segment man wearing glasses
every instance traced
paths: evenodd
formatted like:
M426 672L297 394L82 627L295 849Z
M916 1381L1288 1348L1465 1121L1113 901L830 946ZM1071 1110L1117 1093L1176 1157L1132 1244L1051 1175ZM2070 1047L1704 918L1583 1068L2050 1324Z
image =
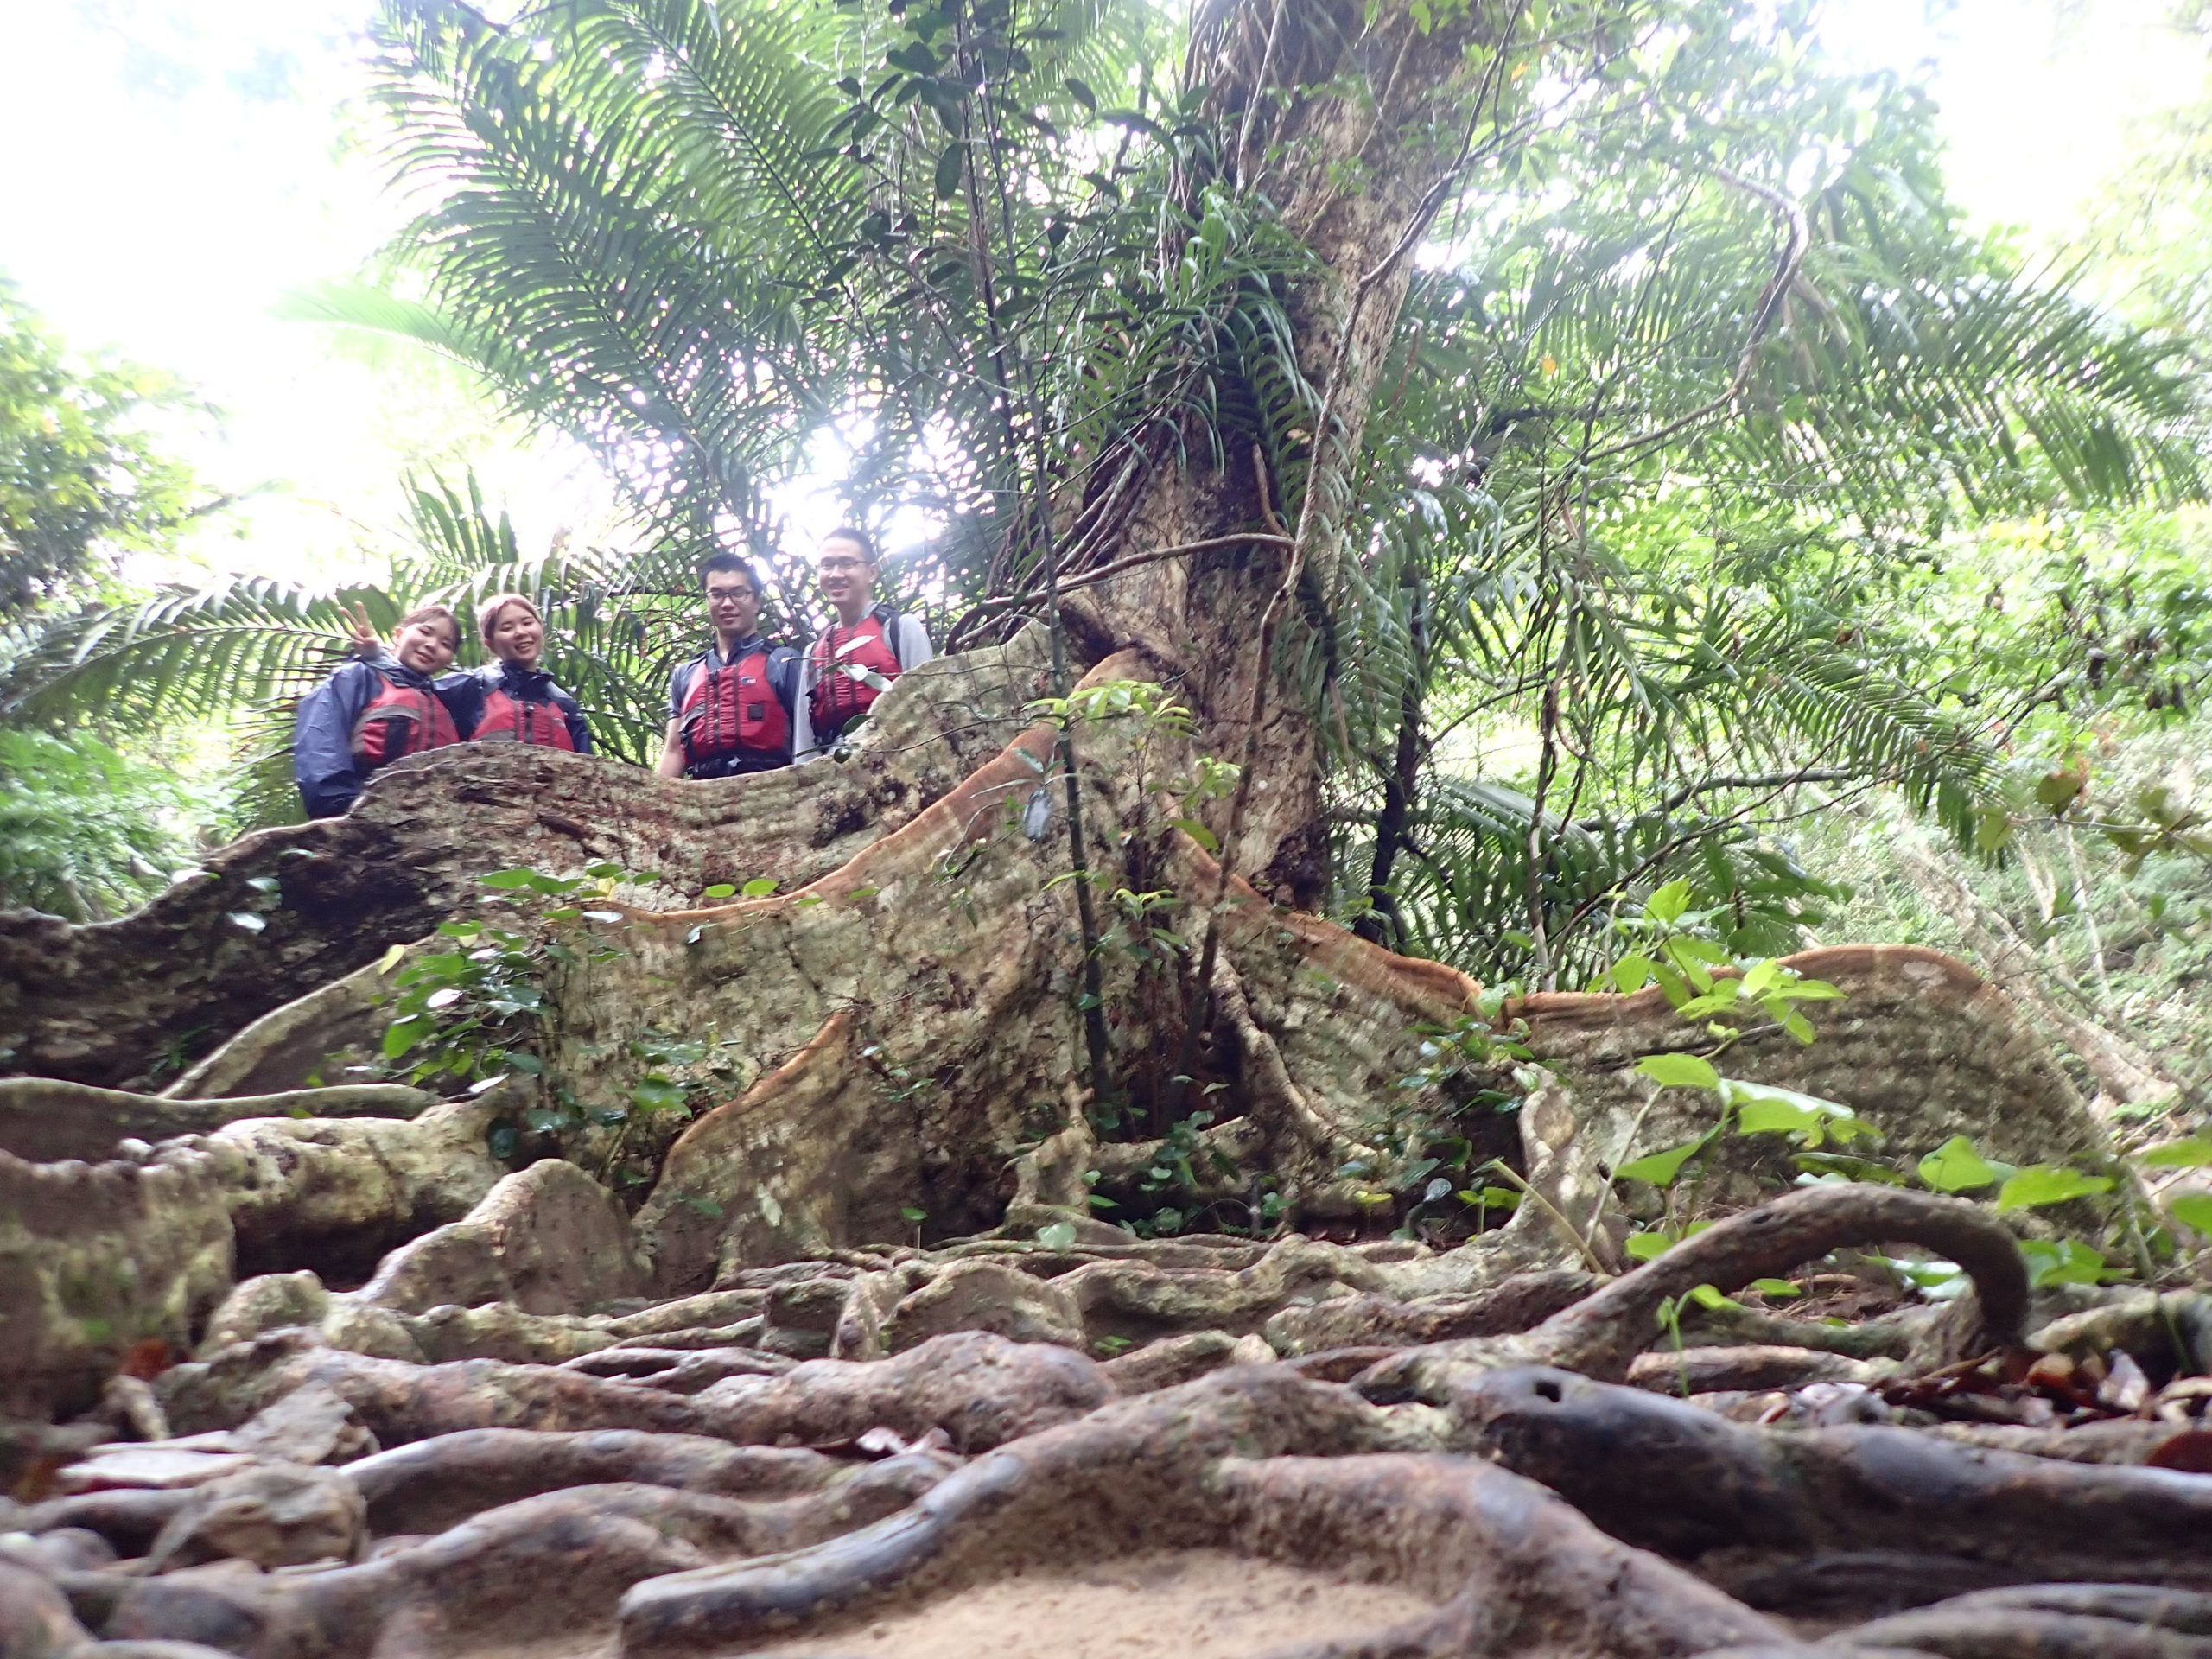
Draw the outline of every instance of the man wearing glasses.
M864 719L878 696L902 674L931 659L932 646L918 619L874 600L879 559L867 533L847 526L832 531L823 540L817 563L819 588L836 613L831 624L812 643L805 664L806 708L811 739L794 751L802 760L830 750L849 730Z
M798 652L786 645L770 645L757 631L762 594L757 575L745 559L725 550L706 559L700 573L715 639L699 656L678 665L671 677L670 718L657 771L669 778L709 779L740 775L784 767L813 747L806 702L800 694L804 663Z

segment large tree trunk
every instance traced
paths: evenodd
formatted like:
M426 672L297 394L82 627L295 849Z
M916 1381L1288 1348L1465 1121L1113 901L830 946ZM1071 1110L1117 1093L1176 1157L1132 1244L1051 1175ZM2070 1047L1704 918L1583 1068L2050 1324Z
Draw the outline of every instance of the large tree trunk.
M111 1433L199 1435L162 1454L82 1459L83 1432L27 1428L7 1443L31 1508L2 1514L0 1650L62 1651L87 1636L195 1641L250 1657L505 1651L542 1639L636 1655L747 1651L801 1638L862 1646L861 1621L943 1651L1064 1648L1137 1624L1163 1648L1210 1633L1245 1651L1335 1636L1362 1653L1801 1652L1777 1611L1841 1623L1934 1602L1888 1649L1973 1639L2136 1642L2158 1621L2197 1629L2211 1504L2174 1476L1835 1429L1793 1435L1612 1385L1697 1376L1707 1403L1809 1422L1820 1388L1869 1390L2033 1338L2072 1364L2116 1345L2164 1376L2212 1359L2212 1318L2195 1302L2033 1307L2010 1230L1967 1202L1878 1187L1817 1188L1751 1211L1619 1277L1627 1207L1610 1170L1703 1126L1691 1096L1650 1098L1629 1070L1637 1055L1699 1043L1657 997L1543 995L1508 1012L1548 1077L1437 1064L1432 1034L1476 1029L1475 987L1306 913L1322 884L1314 706L1254 633L1298 556L1319 595L1344 554L1336 513L1442 151L1435 119L1495 62L1491 13L1285 3L1210 13L1193 52L1222 113L1318 259L1294 302L1315 416L1302 454L1229 454L1219 474L1140 456L1094 486L1088 567L1165 545L1258 536L1084 586L1068 612L1089 683L1169 679L1195 730L1125 715L1072 733L1099 910L1116 923L1099 963L1121 1096L1088 1091L1056 730L1026 716L1048 658L1033 629L902 678L851 760L696 785L514 746L421 757L380 777L346 819L255 836L135 917L95 928L0 918L0 1040L18 1072L143 1091L188 1065L167 1101L31 1084L0 1117L0 1376L12 1414L93 1411ZM1871 950L1804 959L1849 995L1811 1048L1744 1043L1731 1068L1847 1103L1912 1154L1969 1128L1989 1155L2037 1162L2093 1147L2096 1129L2046 1055L1971 973L1925 952ZM571 875L605 862L663 878L507 924L550 944L528 1072L442 1103L327 1089L391 1017L385 951L479 911L477 877L511 866ZM1926 1247L1965 1267L1974 1294L1855 1327L1725 1310L1656 1370L1637 1361L1698 1288L1736 1289L1852 1244ZM1415 1120L1457 1125L1528 1193L1510 1220L1446 1249L1389 1236L1389 1142ZM1179 827L1173 785L1203 755L1242 758L1254 706L1265 719L1209 981L1192 985L1223 867ZM1715 1211L1769 1198L1795 1171L1749 1143L1713 1161ZM2177 1421L2106 1424L2115 1461L2196 1457L2184 1390ZM1839 1620L1820 1599L1866 1562L1906 1512L1914 1554ZM1147 1217L1171 1205L1212 1218L1209 1231L1146 1239L1096 1217ZM1317 493L1295 555L1276 519L1287 474ZM1194 991L1205 1018L1187 1092L1174 1071ZM1995 1591L2062 1575L2127 1581L2069 1594ZM767 876L773 896L702 903L706 888ZM1189 1098L1211 1117L1171 1126L1147 1110ZM2053 1539L2047 1516L2077 1504L2093 1524Z

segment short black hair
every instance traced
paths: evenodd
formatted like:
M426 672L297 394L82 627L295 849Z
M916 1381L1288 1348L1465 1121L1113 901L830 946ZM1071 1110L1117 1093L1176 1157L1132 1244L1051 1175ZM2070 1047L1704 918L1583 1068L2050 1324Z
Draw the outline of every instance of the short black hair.
M741 574L746 577L756 597L764 595L765 590L757 572L748 561L736 553L722 550L709 556L699 567L699 578L702 589L712 574L734 572Z
M871 565L880 564L880 557L873 538L863 530L849 525L841 525L824 535L821 539L823 544L839 540L852 543L859 548L866 562Z

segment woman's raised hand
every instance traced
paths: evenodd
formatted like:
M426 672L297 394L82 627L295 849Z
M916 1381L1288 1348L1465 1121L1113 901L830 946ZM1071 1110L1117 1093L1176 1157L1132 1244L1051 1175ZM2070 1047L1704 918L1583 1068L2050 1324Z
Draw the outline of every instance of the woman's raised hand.
M373 658L384 649L384 642L370 621L363 602L356 601L349 611L341 604L340 613L350 625L351 643L356 653L364 658Z

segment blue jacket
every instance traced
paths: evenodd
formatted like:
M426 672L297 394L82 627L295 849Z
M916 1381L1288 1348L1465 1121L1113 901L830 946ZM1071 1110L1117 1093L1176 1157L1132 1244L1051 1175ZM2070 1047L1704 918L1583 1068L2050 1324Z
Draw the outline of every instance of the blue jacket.
M293 753L295 776L306 810L312 818L342 816L363 788L369 774L353 750L353 734L365 711L388 684L435 691L453 716L458 734L465 738L473 723L465 716L468 698L463 684L473 677L455 672L431 680L384 654L372 660L355 659L341 666L321 685L302 698L296 709Z
M473 737L482 721L486 695L499 690L517 702L549 704L560 710L575 752L587 754L594 753L588 726L579 702L542 669L524 669L500 659L455 678L461 682L449 702L465 740Z

